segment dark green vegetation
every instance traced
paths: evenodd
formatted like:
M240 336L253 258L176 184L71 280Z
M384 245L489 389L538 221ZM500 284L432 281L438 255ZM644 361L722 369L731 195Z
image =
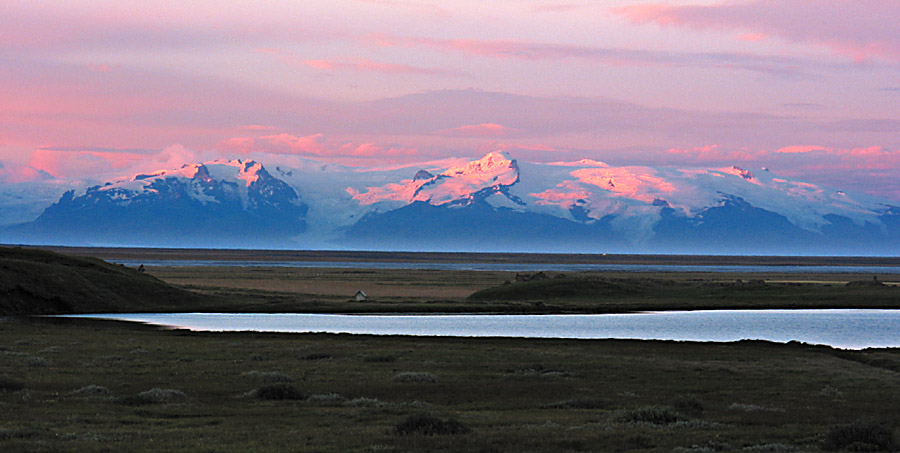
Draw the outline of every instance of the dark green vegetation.
M167 331L117 322L6 319L0 327L0 451L454 451L514 452L625 451L819 451L825 449L892 449L900 426L900 350L841 351L807 345L752 342L718 344L630 341L428 338Z
M95 258L74 257L43 250L16 248L0 248L0 314L34 314L169 310L181 310L181 307L202 306L205 302L202 297L167 284L147 274L124 266L114 265Z
M651 310L750 309L801 308L900 308L900 286L882 284L877 280L857 280L846 283L828 283L766 282L760 279L723 281L699 279L694 280L653 278L637 275L623 278L614 278L598 276L577 276L562 274L550 277L538 272L539 279L527 275L524 282L509 283L475 292L469 297L470 301L518 303L523 308L530 306L536 310L551 312L619 312Z

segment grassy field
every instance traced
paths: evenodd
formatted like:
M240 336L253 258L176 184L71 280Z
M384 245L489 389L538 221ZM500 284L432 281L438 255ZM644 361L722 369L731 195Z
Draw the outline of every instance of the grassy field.
M0 318L0 451L360 451L474 451L478 452L633 451L893 451L900 420L900 350L843 351L819 346L749 342L714 344L655 341L392 337L310 334L212 333L162 330L136 324L68 319ZM0 261L0 301L8 314L31 304L67 311L450 312L597 312L704 308L895 307L900 304L897 276L860 274L582 273L548 274L549 279L518 282L514 272L421 271L317 268L147 267L146 272L93 260L7 250ZM365 302L349 301L359 288L372 296ZM191 256L187 251L158 251L163 255Z
M0 321L0 451L598 451L817 451L823 448L894 448L886 442L900 422L900 352L893 350L845 351L795 344L781 345L757 342L710 344L631 341L428 338L165 331L123 323L19 319Z
M222 300L228 311L253 312L332 312L336 313L409 312L570 313L600 313L659 310L790 308L900 308L900 275L875 276L880 284L873 284L872 274L767 274L588 272L548 273L553 277L547 280L516 283L516 272L366 269L245 267L148 267L148 272L166 282ZM357 302L351 300L357 290L366 291L369 301ZM847 286L848 281L863 283L855 286Z
M547 273L545 280L523 281L535 275L496 271L364 269L327 268L330 259L415 259L534 260L533 255L405 254L334 252L211 251L162 250L145 252L154 258L205 259L236 258L240 252L247 259L269 260L277 258L310 259L319 253L323 268L199 266L146 267L146 272L88 257L84 258L33 249L0 248L0 314L114 312L252 312L379 313L389 312L600 313L655 310L790 308L900 308L900 274L875 275L856 273L833 274L668 272L649 273L627 272L585 272ZM123 249L96 250L100 256L134 259L141 250ZM826 258L812 258L810 262L792 258L765 257L768 262L791 263L797 260L805 264L824 262ZM846 265L890 265L890 259L875 259L871 262L846 258ZM695 262L730 262L736 257L694 257ZM639 262L667 263L663 257L632 257ZM368 294L369 299L360 303L351 299L359 289ZM576 255L567 259L578 261L585 257ZM91 250L64 249L69 252L86 252ZM688 257L672 257L677 261L686 261ZM597 259L625 259L621 257L601 257Z

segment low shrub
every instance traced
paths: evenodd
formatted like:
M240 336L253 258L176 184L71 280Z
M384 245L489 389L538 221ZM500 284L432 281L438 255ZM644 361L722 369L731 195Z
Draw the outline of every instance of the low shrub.
M401 372L394 376L394 382L413 383L434 383L438 382L438 377L430 372Z
M649 406L621 412L616 415L615 421L625 423L645 423L655 425L667 425L684 420L673 408L665 407Z
M306 394L290 384L282 383L276 383L262 386L252 392L252 396L265 400L304 400L308 397Z
M281 383L292 382L295 380L287 375L283 373L279 372L274 372L256 371L255 370L243 374L259 379L261 382L270 383Z
M373 363L389 363L397 361L397 356L388 355L376 355L372 356L364 356L363 359L364 362Z
M39 368L49 367L53 365L53 362L42 357L29 357L26 361L26 365L30 367L34 367Z
M464 434L470 432L470 428L458 420L451 418L442 418L427 412L409 415L395 426L395 432L400 435L418 434L427 435L449 435Z
M80 388L72 392L74 396L83 397L104 397L110 395L110 390L103 386L91 384L87 386Z
M18 429L14 430L0 429L0 440L21 439L29 439L38 436L39 433L37 431L29 429Z
M830 429L825 435L822 447L826 450L833 451L841 450L860 451L893 451L896 447L891 429L879 423L867 421L858 421L849 425L837 426Z
M608 401L595 398L585 398L577 398L555 402L547 405L548 408L561 409L565 408L580 409L601 409L609 406Z
M182 391L174 389L154 388L140 393L136 395L123 398L120 402L127 405L139 405L165 403L175 402L187 399L187 395Z
M759 405L738 403L732 403L728 408L729 410L745 412L784 412L784 409L780 408L760 406Z
M330 354L324 353L312 353L301 357L302 360L322 360L331 359L334 357Z
M308 402L328 405L334 405L346 403L347 399L339 394L333 393L329 393L327 394L316 394L310 395L307 399Z
M723 451L732 451L730 444L716 441L708 441L703 443L694 445L690 447L677 447L672 451L686 453L690 452L703 453L711 453Z
M759 444L755 445L747 446L742 449L743 451L752 452L786 452L795 451L798 449L795 447L790 445L779 443L768 443L766 444Z
M387 407L389 404L375 398L359 397L345 402L343 405L349 407Z
M4 376L0 376L0 391L17 391L22 389L25 387L23 383L19 381Z
M691 396L677 396L673 403L673 407L678 413L692 417L698 417L702 415L705 409L703 403L695 397Z

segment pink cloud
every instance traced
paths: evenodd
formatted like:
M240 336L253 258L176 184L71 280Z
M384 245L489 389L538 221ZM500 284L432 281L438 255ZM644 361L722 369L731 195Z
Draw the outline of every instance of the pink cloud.
M289 53L276 49L257 49L256 52L272 55L286 64L293 65L305 66L324 71L365 72L370 72L392 74L407 74L437 76L455 75L453 76L465 75L462 72L435 68L426 68L403 64L380 62L363 58L344 60L308 59L300 59Z
M0 182L5 183L17 183L37 181L52 179L54 177L45 171L26 165L19 165L7 163L5 164L0 163Z
M260 141L267 145L266 152L275 153L322 155L327 152L324 146L324 137L322 133L305 136L296 136L291 134L284 133L259 137Z
M820 146L808 145L799 145L797 146L790 146L781 148L775 151L776 153L789 154L796 154L807 153L815 151L822 151L826 149Z
M46 172L58 178L84 177L84 175L109 174L123 171L146 160L147 156L143 154L124 152L75 151L44 149L38 149L33 152L28 163L29 167Z
M757 42L766 40L769 37L765 34L761 33L745 33L738 36L739 40L750 42Z
M769 153L765 151L752 151L745 149L727 149L722 147L717 144L712 144L689 148L669 148L663 154L674 157L682 162L704 163L729 162L755 162L764 159Z
M278 127L269 125L250 124L248 125L244 125L239 127L239 129L250 131L273 131L278 130Z
M505 136L514 130L501 125L493 123L480 123L482 124L471 125L467 125L456 128L443 130L438 132L439 135L469 137L494 137Z
M705 53L580 46L576 45L507 40L446 39L418 37L405 37L386 34L368 34L362 39L367 43L383 47L426 48L463 53L487 58L516 59L533 61L550 60L580 59L598 62L610 66L660 66L677 68L684 67L718 68L742 70L768 74L793 76L809 72L822 65L817 62L796 57L766 56L736 52Z
M255 137L236 137L225 140L219 144L220 148L236 153L245 154L255 153L312 156L329 158L333 157L368 158L392 158L413 156L419 154L415 148L398 146L385 146L369 142L337 142L333 140L329 140L321 133L305 136L301 136L285 133Z
M252 137L233 137L220 142L219 147L234 153L245 154L252 152L256 150L256 140Z
M774 35L791 41L806 43L827 48L838 54L850 56L856 61L863 61L872 56L898 61L900 57L900 2L892 0L869 0L865 2L856 2L844 0L818 0L813 3L807 0L752 0L745 2L726 2L709 5L673 5L657 3L612 8L610 12L638 24L654 23L663 26L687 27L700 30L709 29L738 30L753 36Z

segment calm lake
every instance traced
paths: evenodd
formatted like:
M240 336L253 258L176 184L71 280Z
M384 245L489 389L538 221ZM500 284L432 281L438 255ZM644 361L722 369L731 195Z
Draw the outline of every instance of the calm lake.
M102 314L69 316L132 321L199 331L246 331L306 333L317 332L388 335L593 339L645 339L720 342L754 339L782 342L797 341L849 349L861 349L869 347L900 347L900 310L833 309L829 310L719 310L587 315L354 315L312 314L219 314L197 313L155 314Z

